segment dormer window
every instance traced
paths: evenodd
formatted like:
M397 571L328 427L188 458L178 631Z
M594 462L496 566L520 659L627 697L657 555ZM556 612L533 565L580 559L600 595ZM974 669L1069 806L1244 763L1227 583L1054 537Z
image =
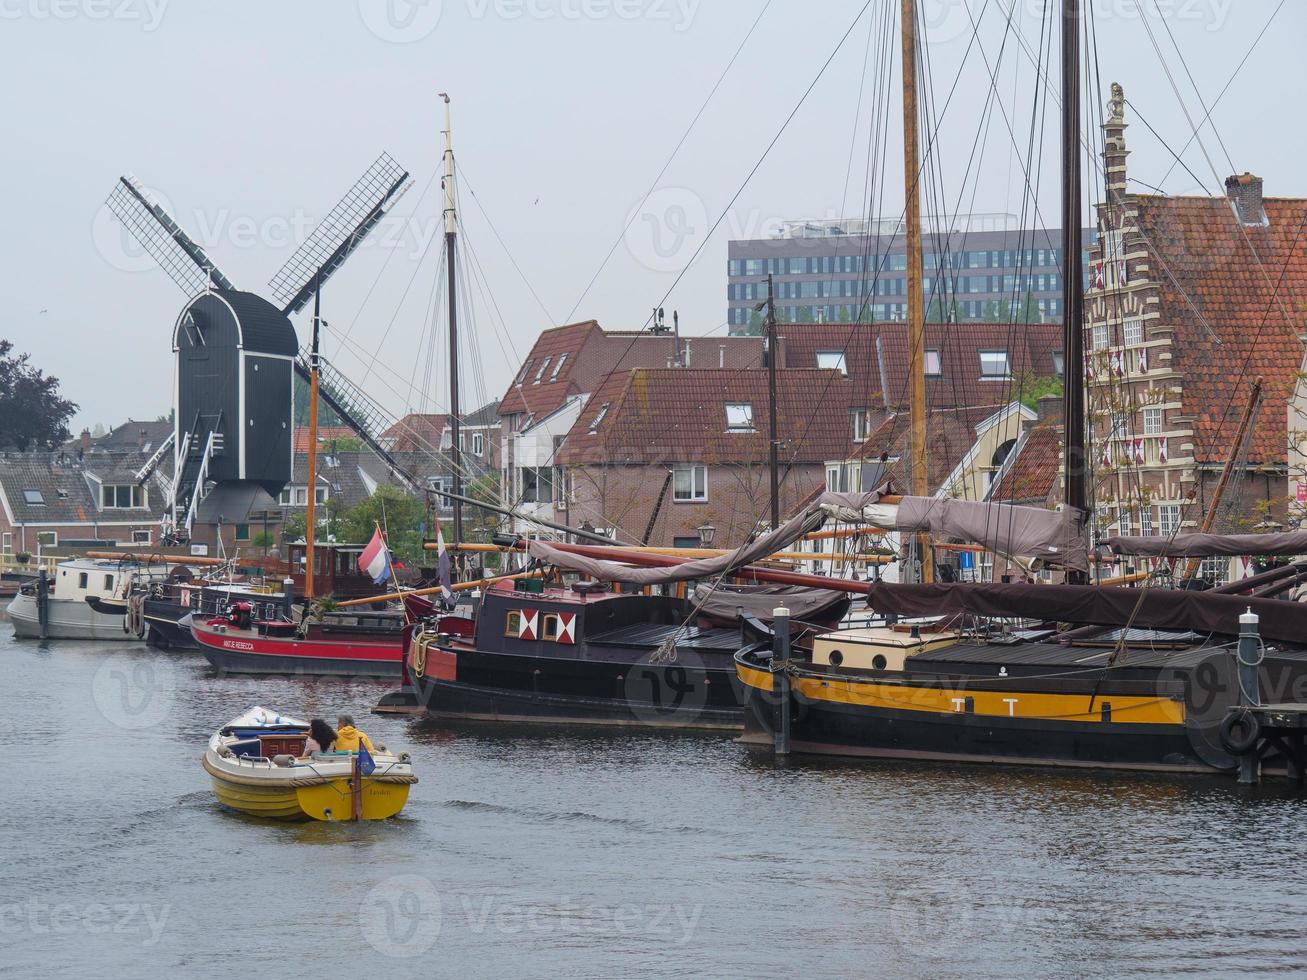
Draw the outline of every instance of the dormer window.
M841 351L818 351L815 356L818 369L832 369L837 370L843 375L847 375L845 352Z
M146 497L145 490L141 486L129 484L125 485L119 485L103 484L101 488L100 499L101 509L138 509L146 506Z
M727 432L755 432L753 422L752 407L751 403L738 403L729 403L725 404L726 428Z
M550 382L555 381L558 377L561 370L568 359L569 354L564 353L559 356L549 377Z
M541 363L533 379L533 384L537 384L540 383L551 362L552 358L550 357L545 357Z
M979 355L982 380L1010 380L1011 376L1007 350L991 350L989 351L980 351Z

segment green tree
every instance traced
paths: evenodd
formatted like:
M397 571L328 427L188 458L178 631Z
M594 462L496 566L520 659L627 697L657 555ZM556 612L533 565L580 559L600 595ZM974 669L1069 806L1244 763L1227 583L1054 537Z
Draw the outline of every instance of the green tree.
M1038 306L1038 302L1032 292L1027 291L1022 300L1015 321L1028 324L1041 322L1041 315Z
M309 424L309 411L310 393L309 384L296 372L294 378L294 407L295 425L300 426L305 426ZM346 424L324 400L320 398L318 422L319 426L338 426ZM328 391L332 389L320 383L320 387Z
M750 316L744 334L748 336L759 336L762 334L764 321L761 312L754 309Z
M337 539L343 542L364 543L370 539L376 526L380 525L385 530L390 547L396 556L409 563L425 563L421 527L427 517L424 502L394 486L383 484L368 498L341 513L338 522Z
M14 354L11 341L0 340L0 450L24 451L36 448L51 448L69 438L68 422L76 411L77 405L59 395L59 380L48 376L31 365L27 354Z
M1005 321L1002 305L997 300L991 300L985 306L982 318L983 322L992 323L1000 323Z
M1019 391L1021 403L1029 408L1034 409L1039 398L1052 394L1061 396L1064 390L1062 380L1056 376L1041 376L1036 375L1023 378L1018 382L1017 390Z
M815 322L812 314L811 307L804 306L798 308L797 316L794 322L804 324L810 324Z

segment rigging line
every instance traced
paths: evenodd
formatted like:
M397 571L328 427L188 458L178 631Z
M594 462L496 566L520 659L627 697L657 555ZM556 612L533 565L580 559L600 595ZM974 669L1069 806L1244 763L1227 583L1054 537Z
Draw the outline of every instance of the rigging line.
M1140 5L1143 0L1135 0L1137 8L1140 12L1142 22L1161 64L1165 74L1206 161L1214 176L1218 189L1222 188L1222 180L1219 173L1216 169L1204 142L1175 81L1174 77L1161 51L1151 27ZM1261 257L1253 245L1243 221L1232 211L1231 215L1236 224L1242 238L1267 285L1271 286L1271 281ZM1281 301L1281 309L1286 321L1290 322L1289 312Z
M1124 101L1151 133L1173 158L1172 170L1177 163L1192 178L1197 185L1201 187L1203 183L1202 179L1197 176L1171 147L1166 139L1159 134L1136 105L1127 97ZM1154 187L1154 189L1165 195L1165 191ZM1137 184L1144 182L1136 180Z
M1154 0L1154 6L1158 8L1158 15L1184 70L1196 97L1204 111L1203 121L1198 126L1208 124L1212 110L1206 106L1186 59L1176 40L1167 20L1161 13L1158 0ZM1227 159L1232 174L1237 170L1223 139L1214 123L1210 123L1210 127Z
M555 326L559 325L557 319L547 308L526 276L494 224L463 170L456 159L455 164L458 179L455 185L455 192L460 195L461 186L466 184L473 200L482 214L488 226L515 270L550 324ZM462 224L459 212L456 212L456 219Z
M1286 0L1281 0L1251 44L1202 119L1200 125L1206 124L1211 113L1219 105L1226 93L1249 59L1254 51L1285 4ZM1179 153L1183 154L1194 141L1192 133ZM1164 185L1166 180L1174 168L1174 163L1160 179L1159 183Z
M734 64L764 15L770 7L772 0L766 1L709 92L658 173L635 208L593 275L569 312L566 318L570 321L622 241L641 208L651 195L672 163Z

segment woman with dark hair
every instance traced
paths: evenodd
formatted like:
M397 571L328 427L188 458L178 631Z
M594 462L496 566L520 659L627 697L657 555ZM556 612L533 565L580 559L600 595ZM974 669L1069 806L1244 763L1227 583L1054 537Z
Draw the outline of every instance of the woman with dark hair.
M321 718L315 718L310 720L310 729L306 742L303 757L310 757L316 753L324 753L332 751L332 747L338 734Z

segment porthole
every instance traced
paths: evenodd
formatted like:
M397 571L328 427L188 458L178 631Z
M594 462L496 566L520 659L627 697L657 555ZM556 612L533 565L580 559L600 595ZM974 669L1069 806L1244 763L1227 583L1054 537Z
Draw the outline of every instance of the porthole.
M876 654L872 659L872 667L876 670L884 670L887 666L887 658L882 654Z
M841 666L843 662L843 656L841 651L837 650L831 650L829 657L829 661L830 665L837 667Z

